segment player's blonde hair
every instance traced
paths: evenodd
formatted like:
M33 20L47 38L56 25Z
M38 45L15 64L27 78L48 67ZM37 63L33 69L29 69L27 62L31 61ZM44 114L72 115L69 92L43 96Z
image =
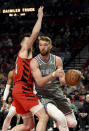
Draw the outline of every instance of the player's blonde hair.
M46 36L40 36L39 35L38 40L42 40L47 42L52 45L52 41L51 38L50 38Z

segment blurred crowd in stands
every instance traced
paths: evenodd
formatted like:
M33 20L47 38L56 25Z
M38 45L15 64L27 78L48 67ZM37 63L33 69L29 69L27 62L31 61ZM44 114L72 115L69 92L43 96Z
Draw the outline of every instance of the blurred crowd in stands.
M77 54L81 48L89 44L89 26L87 25L83 26L83 25L68 24L67 23L60 26L57 23L57 21L53 22L55 21L48 20L46 24L45 23L44 21L43 26L43 27L39 35L45 35L51 37L53 44L52 53L56 54L57 55L62 57L63 62L68 62L69 59ZM61 87L63 88L64 95L68 98L69 102L71 102L71 105L76 115L77 121L78 119L78 124L75 130L74 128L73 131L85 131L85 130L89 131L89 59L87 59L85 63L80 67L80 71L82 72L83 78L81 82L78 86L74 87L76 86L71 87L65 86ZM7 79L8 72L12 69L14 68L16 57L19 50L20 44L19 45L20 41L19 39L21 35L22 36L24 32L22 30L20 33L16 34L4 34L0 35L0 129L2 126L2 124L5 118L12 101L12 96L11 94L12 90L10 90L9 96L7 102L7 110L3 110L2 105L2 98L6 83ZM35 56L39 51L37 47L38 47L37 41L36 41L33 48L33 56ZM11 125L13 127L16 123L17 125L18 121L14 121ZM69 130L72 131L72 129ZM78 23L79 24L79 20Z

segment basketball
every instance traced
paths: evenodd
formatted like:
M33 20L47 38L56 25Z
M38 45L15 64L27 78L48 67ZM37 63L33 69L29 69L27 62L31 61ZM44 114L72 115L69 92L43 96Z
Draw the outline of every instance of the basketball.
M77 70L73 69L69 69L65 74L65 80L67 85L71 86L75 86L79 84L81 80L81 72Z

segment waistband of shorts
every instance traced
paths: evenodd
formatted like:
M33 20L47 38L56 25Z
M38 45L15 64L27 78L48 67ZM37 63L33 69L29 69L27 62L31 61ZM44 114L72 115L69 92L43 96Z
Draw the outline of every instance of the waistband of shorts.
M17 81L19 82L15 82L14 85L21 84L19 85L24 85L29 86L31 85L27 83L22 81Z

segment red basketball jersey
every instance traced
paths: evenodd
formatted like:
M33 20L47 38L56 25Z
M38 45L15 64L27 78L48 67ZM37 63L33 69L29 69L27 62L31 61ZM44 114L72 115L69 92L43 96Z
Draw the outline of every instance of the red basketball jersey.
M30 62L32 58L30 59L28 59L22 58L18 56L16 61L15 70L13 76L14 83L16 83L20 82L20 81L25 83L32 87L33 87L33 78L31 72L30 66Z

